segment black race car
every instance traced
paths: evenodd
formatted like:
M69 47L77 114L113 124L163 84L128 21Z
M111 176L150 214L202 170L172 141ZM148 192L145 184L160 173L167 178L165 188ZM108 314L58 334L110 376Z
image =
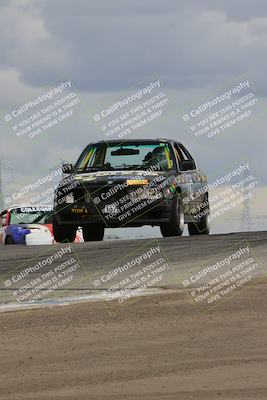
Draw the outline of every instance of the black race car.
M55 193L54 206L53 227L55 240L59 242L74 240L78 226L82 226L84 241L103 240L104 228L135 227L146 225L159 226L164 237L182 235L185 223L188 223L189 235L208 234L210 229L210 219L207 183L207 178L198 168L194 160L188 151L181 143L167 139L141 139L121 142L117 140L107 142L103 141L89 144L82 153L75 165L67 164L63 165L63 172L69 175L61 181Z

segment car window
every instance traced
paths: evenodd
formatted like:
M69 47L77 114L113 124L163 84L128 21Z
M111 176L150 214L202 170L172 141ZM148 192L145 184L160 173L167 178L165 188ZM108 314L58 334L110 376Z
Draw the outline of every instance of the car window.
M182 147L177 144L175 144L175 148L178 160L180 161L183 160L188 160L190 159L183 149L182 148Z
M144 143L139 141L132 143L124 143L102 144L88 147L86 152L79 159L75 167L78 171L82 170L83 171L93 169L101 170L101 169L105 170L109 169L114 170L148 169L169 170L173 168L173 153L169 144L160 142Z
M51 223L51 211L44 209L40 209L32 207L33 208L28 207L30 208L25 207L27 208L16 208L10 211L10 224L25 224L38 223L42 224Z
M181 167L181 161L186 160L188 160L188 157L187 156L177 144L175 143L174 145L176 156L178 160L179 168Z
M174 145L175 150L179 165L179 168L181 168L181 163L184 161L193 161L194 165L194 168L187 168L190 169L195 169L196 167L195 163L192 157L188 151L187 151L183 145L176 143Z

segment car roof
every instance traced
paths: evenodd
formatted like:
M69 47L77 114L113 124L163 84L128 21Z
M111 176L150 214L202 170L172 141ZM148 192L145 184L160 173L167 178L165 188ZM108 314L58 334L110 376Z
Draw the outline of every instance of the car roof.
M108 140L104 140L90 143L90 145L101 143L117 143L121 144L128 143L136 143L134 142L143 143L154 143L158 141L160 142L173 143L173 142L176 143L181 144L181 143L173 139L165 138L146 139L140 139L134 138L132 139L128 139L122 140L116 139Z

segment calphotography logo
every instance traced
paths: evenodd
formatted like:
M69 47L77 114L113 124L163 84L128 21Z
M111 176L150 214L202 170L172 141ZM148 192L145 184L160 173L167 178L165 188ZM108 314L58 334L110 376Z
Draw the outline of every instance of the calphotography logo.
M227 133L234 132L242 127L241 123L249 123L252 117L261 117L260 98L256 94L251 81L248 79L244 79L231 84L227 84L227 88L217 89L215 93L206 99L204 102L196 103L192 108L187 110L182 116L182 120L185 124L186 129L190 132L193 137L205 145L208 145L208 141L217 137L222 137Z
M222 303L241 292L250 285L262 279L263 271L261 267L258 263L253 252L247 243L241 242L240 244L226 250L224 254L220 254L213 260L203 267L200 267L183 281L183 286L188 290L193 301L201 311L206 311L215 306Z
M157 120L162 117L166 110L169 100L165 89L161 81L151 79L140 84L131 90L124 96L107 105L102 109L93 115L93 121L97 123L102 133L105 140L116 139L124 140L128 136L132 134L139 134L143 132L143 128L148 128L150 123Z
M4 280L4 287L10 291L10 295L20 304L41 304L47 299L51 299L59 295L58 293L67 293L72 290L73 285L77 285L78 289L82 287L82 281L86 279L83 275L83 268L73 250L70 245L55 249L53 254L39 256L40 260L34 259L25 266L25 264L20 265L6 275L8 278Z
M70 79L65 81L62 81L56 86L41 94L35 98L24 103L11 110L9 113L4 116L4 120L9 124L9 126L16 136L20 138L25 136L31 139L35 138L42 134L46 133L50 130L54 130L62 123L73 117L78 112L77 109L81 101L79 97L75 92Z
M133 253L129 254L121 259L117 260L114 264L107 266L92 277L94 286L97 290L101 290L103 298L108 308L108 311L113 313L121 310L119 306L126 305L131 298L137 300L139 296L144 295L147 291L152 290L162 285L164 281L171 269L169 262L163 250L156 241L152 241L147 245L142 247Z

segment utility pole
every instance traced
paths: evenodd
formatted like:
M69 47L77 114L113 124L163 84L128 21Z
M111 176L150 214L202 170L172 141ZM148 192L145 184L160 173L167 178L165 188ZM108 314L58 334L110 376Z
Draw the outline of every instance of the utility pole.
M6 163L3 162L3 158L0 158L0 208L1 212L3 210L5 206L4 199L3 179L3 170L11 172L11 182L14 183L14 181L13 168L10 167L4 164Z
M243 201L243 208L241 214L241 230L247 232L253 230L252 221L251 211L250 198L248 198ZM249 172L246 170L244 173L244 179L245 179L249 177ZM246 187L246 183L244 186Z
M2 211L4 207L3 191L2 184L2 159L0 159L0 211Z

